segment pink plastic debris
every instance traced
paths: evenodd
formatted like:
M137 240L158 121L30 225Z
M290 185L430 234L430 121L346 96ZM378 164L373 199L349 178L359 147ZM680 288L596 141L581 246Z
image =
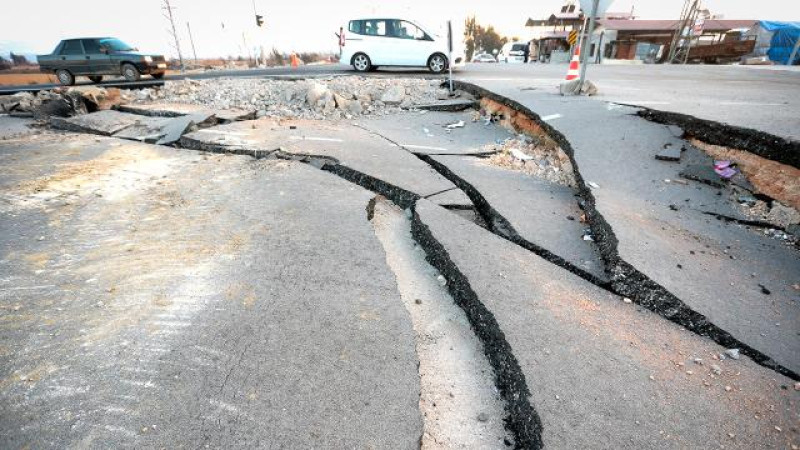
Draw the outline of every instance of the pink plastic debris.
M715 161L714 168L715 172L721 177L725 179L729 179L738 173L736 169L732 167L731 168L732 162L728 160L723 160L719 161Z

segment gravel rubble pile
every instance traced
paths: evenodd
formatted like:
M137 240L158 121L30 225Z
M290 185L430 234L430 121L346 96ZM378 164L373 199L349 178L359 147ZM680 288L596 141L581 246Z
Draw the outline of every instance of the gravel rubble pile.
M134 94L137 102L150 102L183 103L203 105L213 109L229 109L234 108L257 111L257 117L278 117L312 119L347 119L362 115L385 115L420 104L425 104L448 98L448 90L440 88L441 81L420 79L385 79L348 76L323 79L293 81L283 80L248 79L186 80L165 83L163 89L146 89Z
M487 159L488 163L503 168L521 171L527 174L547 180L554 183L572 187L577 186L572 165L566 154L562 151L553 149L543 145L532 138L525 136L506 140L502 143L487 146L485 150L498 151Z

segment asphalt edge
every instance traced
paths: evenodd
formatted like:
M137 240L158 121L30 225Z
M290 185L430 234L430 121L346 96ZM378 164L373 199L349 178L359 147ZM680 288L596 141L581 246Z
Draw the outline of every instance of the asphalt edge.
M508 415L505 421L507 430L513 434L515 448L537 450L543 448L541 419L529 400L531 396L525 377L509 343L494 316L480 300L472 288L467 278L450 258L446 249L433 235L429 228L420 217L414 204L411 209L412 213L411 221L412 237L424 250L426 260L447 279L447 289L458 306L464 311L473 330L482 343L486 357L494 370L495 384L504 400Z

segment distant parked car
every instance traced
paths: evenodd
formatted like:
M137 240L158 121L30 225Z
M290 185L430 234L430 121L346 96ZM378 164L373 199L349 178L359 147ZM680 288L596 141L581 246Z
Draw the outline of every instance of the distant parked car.
M447 39L430 32L411 20L378 18L350 20L343 39L340 35L341 54L340 61L345 64L351 64L357 72L368 72L382 66L413 67L426 67L432 72L438 74L445 72L451 63L455 67L462 67L466 60L462 49L454 49L452 62L448 60L448 50Z
M496 63L497 59L492 55L487 53L482 53L474 56L472 60L473 63Z
M105 75L123 75L127 81L138 81L142 74L148 74L156 79L160 79L164 76L167 66L166 61L163 55L149 55L140 53L137 49L116 38L107 37L103 38L91 38L69 39L61 41L51 55L36 55L42 73L54 73L62 85L74 85L76 76L87 76L92 82L99 83Z
M516 42L511 42L506 44L505 44L501 51L500 55L499 60L508 63L524 63L524 55L525 51L526 43Z

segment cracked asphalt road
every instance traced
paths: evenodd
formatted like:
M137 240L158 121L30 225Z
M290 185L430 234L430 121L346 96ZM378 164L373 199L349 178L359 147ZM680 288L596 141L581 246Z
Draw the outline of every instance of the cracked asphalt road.
M700 184L663 185L664 178L678 179L679 165L654 161L652 153L666 142L683 143L666 128L600 102L500 87L480 82L544 117L567 114L613 125L615 132L598 137L593 129L549 119L553 128L521 111L506 111L498 123L472 122L475 113L407 113L355 121L250 120L203 128L184 135L177 148L52 129L36 133L19 120L0 116L0 382L0 446L7 448L117 447L122 448L449 448L453 442L479 442L486 448L788 448L798 445L798 290L798 248L765 237L761 230L702 216L702 207L735 215L728 197ZM489 158L500 141L523 133L569 156L575 184L560 185ZM709 335L676 317L689 311L727 336ZM454 369L477 371L448 380L430 375ZM485 410L471 402L469 412L452 406L471 398L486 399ZM742 356L727 358L725 342L742 343ZM769 280L770 296L752 289L753 280ZM685 160L707 161L698 149L689 149ZM445 125L461 120L466 126L447 131Z

